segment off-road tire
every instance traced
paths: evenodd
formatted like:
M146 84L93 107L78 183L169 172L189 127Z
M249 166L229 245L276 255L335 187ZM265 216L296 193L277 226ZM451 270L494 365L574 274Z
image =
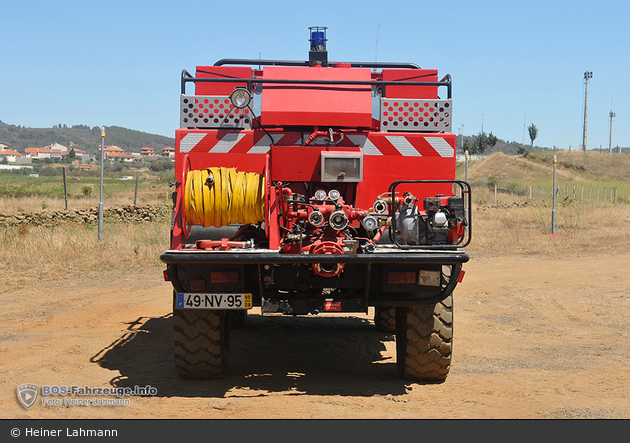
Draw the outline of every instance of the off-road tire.
M439 303L412 307L396 308L396 338L397 364L400 376L405 379L421 381L444 381L450 369L453 339L453 297L451 293L446 299Z
M246 310L234 310L230 311L231 321L231 329L239 329L244 327L246 323L247 319L248 311Z
M376 307L374 315L374 322L376 327L379 331L392 333L396 333L396 308L390 307Z
M190 379L210 379L223 377L226 371L228 360L230 323L230 317L229 312L216 310L191 310L173 309L173 331L175 360L178 373L181 378Z

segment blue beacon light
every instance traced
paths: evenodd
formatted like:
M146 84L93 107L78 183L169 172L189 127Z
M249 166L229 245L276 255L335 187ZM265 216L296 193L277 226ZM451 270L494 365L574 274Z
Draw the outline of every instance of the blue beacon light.
M326 66L328 63L326 45L326 31L327 27L319 26L309 27L309 39L310 43L309 60L311 66L317 65Z

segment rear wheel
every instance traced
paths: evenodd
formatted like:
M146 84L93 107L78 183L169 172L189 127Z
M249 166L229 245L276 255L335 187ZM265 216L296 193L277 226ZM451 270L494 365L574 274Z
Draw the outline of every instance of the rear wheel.
M400 308L396 308L396 333L397 365L401 378L422 381L441 381L445 380L450 369L453 338L453 297L452 293L441 302L428 305Z
M222 377L226 371L228 359L230 323L230 317L229 312L216 310L191 310L173 309L173 327L174 349L177 370L180 377L188 379L209 379Z
M396 329L395 327L396 323L396 308L390 307L375 307L374 322L376 327L379 331L386 332L395 333Z

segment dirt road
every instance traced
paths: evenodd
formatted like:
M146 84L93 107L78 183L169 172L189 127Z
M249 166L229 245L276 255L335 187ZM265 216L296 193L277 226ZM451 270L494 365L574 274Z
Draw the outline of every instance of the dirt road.
M455 320L453 365L448 379L442 384L409 383L398 379L395 361L395 336L376 331L370 314L350 316L326 315L304 317L262 316L254 309L245 328L233 331L230 374L219 381L184 381L177 378L172 354L171 287L163 281L159 268L133 269L122 275L112 272L103 277L50 282L34 279L7 281L3 289L0 317L0 418L454 418L630 418L630 281L627 277L630 257L590 256L556 259L537 257L472 255L463 283L456 290L454 301ZM16 386L26 383L51 386L109 387L114 386L150 386L158 389L155 396L130 398L127 406L43 406L42 394L29 410L21 406L16 397Z

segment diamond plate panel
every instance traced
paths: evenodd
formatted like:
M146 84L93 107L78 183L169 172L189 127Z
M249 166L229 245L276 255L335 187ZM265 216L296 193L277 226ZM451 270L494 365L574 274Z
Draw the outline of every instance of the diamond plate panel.
M441 100L397 99L380 98L380 128L382 132L400 131L419 132L441 132L443 131L452 132L452 99Z
M251 129L252 125L252 113L248 108L240 109L233 106L228 96L213 96L181 95L180 106L180 128L199 128L222 129Z

